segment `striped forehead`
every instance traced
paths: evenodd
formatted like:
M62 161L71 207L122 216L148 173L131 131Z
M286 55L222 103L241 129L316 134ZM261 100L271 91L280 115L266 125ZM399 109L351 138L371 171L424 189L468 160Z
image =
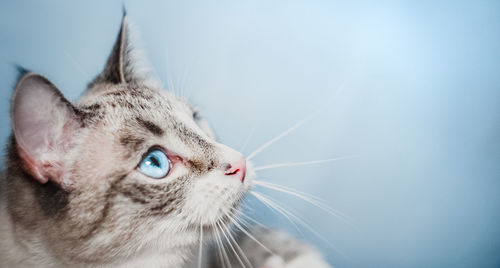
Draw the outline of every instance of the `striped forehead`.
M90 90L82 98L78 107L83 114L87 113L91 115L101 115L91 118L94 122L105 117L111 117L115 120L120 119L124 121L131 118L142 117L151 121L157 120L159 125L163 125L172 118L183 114L188 115L193 113L188 104L179 100L172 94L166 91L151 88L144 86L139 86L126 84L120 85L99 85L99 88Z
M120 143L131 155L135 153L140 153L148 143L148 139L178 140L194 154L206 160L209 158L214 158L215 152L214 146L209 142L201 130L197 126L193 118L193 112L189 105L179 100L169 93L165 91L161 91L147 88L135 87L126 87L118 86L100 93L98 97L94 98L95 102L89 105L83 105L79 107L93 116L94 123L101 121L119 123L118 132Z
M129 148L138 148L142 147L140 143L144 143L149 138L169 139L176 138L182 142L184 146L188 147L192 151L198 151L207 157L214 154L214 146L204 137L200 133L183 122L173 117L165 119L166 123L162 125L155 122L155 121L139 116L124 124L125 126L120 132L121 137L120 139L122 144ZM141 131L137 131L139 127Z

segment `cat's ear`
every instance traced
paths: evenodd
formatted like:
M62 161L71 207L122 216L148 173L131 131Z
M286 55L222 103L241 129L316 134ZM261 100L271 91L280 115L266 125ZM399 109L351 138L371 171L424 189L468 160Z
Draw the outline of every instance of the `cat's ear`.
M62 94L55 86L42 76L32 73L26 73L18 81L11 101L11 116L13 133L15 138L18 153L25 168L39 182L44 183L50 180L65 188L70 186L72 182L65 180L64 158L70 143L71 139L81 126L81 121L76 109Z
M138 61L141 61L140 50L133 48L130 26L127 16L124 12L120 29L116 40L110 55L109 56L103 71L97 76L91 84L107 83L116 84L127 83L136 84L145 80L143 72L137 69L143 68Z

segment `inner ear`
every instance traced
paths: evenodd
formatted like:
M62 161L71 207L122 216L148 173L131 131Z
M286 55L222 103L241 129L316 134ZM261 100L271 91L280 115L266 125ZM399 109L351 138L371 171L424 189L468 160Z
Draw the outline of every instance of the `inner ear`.
M67 173L64 166L65 155L69 147L71 139L75 133L81 126L81 122L73 106L52 83L42 76L33 73L29 73L21 77L15 89L11 105L11 111L12 127L17 146L18 152L26 169L34 178L43 183L47 182L49 179L60 185L69 185L70 181L65 181L64 175Z

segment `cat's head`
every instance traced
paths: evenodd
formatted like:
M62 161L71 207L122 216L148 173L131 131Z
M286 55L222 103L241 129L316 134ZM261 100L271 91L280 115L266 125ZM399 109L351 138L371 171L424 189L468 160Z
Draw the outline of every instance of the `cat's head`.
M124 18L117 40L105 67L76 104L68 102L57 88L42 76L32 73L24 73L16 86L11 105L13 136L9 159L9 174L23 178L14 180L12 184L17 193L10 192L11 213L16 221L16 229L21 236L41 243L55 254L74 260L102 262L151 250L167 251L172 247L181 247L196 243L201 229L210 232L214 225L225 224L233 217L240 201L251 185L253 172L244 157L238 152L216 141L211 129L191 105L157 86L147 77L136 71L126 18Z

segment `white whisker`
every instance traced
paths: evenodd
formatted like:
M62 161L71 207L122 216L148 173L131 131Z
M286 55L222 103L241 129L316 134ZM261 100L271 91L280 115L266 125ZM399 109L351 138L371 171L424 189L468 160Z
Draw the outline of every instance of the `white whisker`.
M200 240L199 247L198 264L198 268L201 268L202 264L202 257L203 235L203 226L201 222L200 225Z
M239 220L239 221L242 225L248 229L250 229L249 224L249 223L237 215L237 214L241 213L242 215L242 212L238 210L233 208L232 210L228 212L228 216L232 216L230 218L232 221L233 222L237 220Z
M306 193L302 192L280 185L272 183L254 180L254 184L263 187L273 190L292 195L313 205L333 216L347 223L351 224L350 218L344 214L336 210L324 203L324 201L316 197Z
M217 235L219 238L219 242L220 240L221 247L223 251L222 251L224 258L225 262L227 263L228 267L231 267L231 262L230 264L229 258L227 254L226 249L222 240L222 236L220 235L219 230L222 232L222 230L220 230L218 226L218 222L216 222L216 229Z
M244 209L252 212L256 210L252 207L251 207L244 203L242 203L241 202L240 207Z
M266 187L267 186L272 186L281 189L296 193L304 196L311 199L321 202L325 202L325 200L313 195L288 187L278 184L265 181L258 180L254 180L253 183L258 186Z
M244 150L253 136L257 127L257 124L254 124L254 125L250 131L242 145L239 150L241 153Z
M236 251L232 244L231 240L229 238L226 234L222 226L217 223L217 226L218 224L221 231L221 232L225 238L228 243L228 244L230 248L233 252L238 261L243 267L244 268L246 268L245 264L244 264L239 255ZM229 235L231 235L230 232Z
M186 96L186 87L185 83L187 79L188 67L186 63L184 63L182 67L182 69L181 74L177 76L176 82L176 86L183 92L183 96L187 97Z
M347 157L329 158L331 159L318 160L299 162L291 162L274 164L266 165L254 168L255 171L259 171L269 169L279 168L283 167L300 166L304 166L318 164L331 162L352 158L356 156L345 156Z
M220 260L223 267L226 267L222 253L222 246L220 241L219 240L220 238L216 228L214 224L212 223L211 225L213 229L215 232L214 238L217 246L217 250L219 257Z
M314 114L300 121L274 138L270 140L257 149L255 151L248 155L247 160L249 160L257 155L262 151L277 141L281 139L310 120L317 113L312 113Z
M253 191L249 192L253 195L267 207L272 211L276 213L280 213L278 215L285 217L294 227L301 235L305 237L304 233L302 231L296 223L290 218L289 214L291 214L294 216L292 213L287 210L282 208L273 202L264 197L262 193L260 194Z
M194 65L196 61L196 57L192 56L194 57L189 59L185 61L183 70L184 69L181 80L181 88L182 88L186 89L185 94L186 99L190 99L191 95L194 93L192 88L188 86L189 77L191 76L191 73Z
M251 217L240 211L241 216L242 216L249 220L260 227L265 228L269 228L260 222L256 220ZM244 220L240 218L240 221Z
M234 243L239 252L243 255L242 256L247 264L249 265L249 267L253 268L253 266L249 260L244 252L238 244L236 240L231 233L231 231L229 227L228 226L224 226L227 231L229 236ZM230 218L232 223L234 224L235 219L231 218Z
M262 151L277 141L289 134L293 131L312 119L322 112L325 109L331 106L331 103L326 103L329 104L322 107L321 107L309 115L309 116L295 124L291 127L283 132L260 147L250 154L248 155L247 159L249 160L254 157ZM344 89L345 83L345 81L343 84L342 82L332 96L328 97L330 98L334 98Z
M278 255L275 253L263 244L257 239L252 235L243 227L235 220L233 223L236 227L246 235L260 246L263 248L269 253L274 256Z
M167 85L167 90L169 90L179 97L182 97L182 92L179 90L181 89L176 88L173 81L173 74L171 71L170 66L171 60L170 62L169 51L170 50L166 49L165 56L165 72Z
M251 193L264 203L268 203L277 209L281 212L285 214L288 214L289 216L297 221L309 231L327 244L333 249L343 256L346 257L346 255L314 229L312 226L302 219L281 206L278 202L270 197L266 197L261 193L259 194L252 191Z

